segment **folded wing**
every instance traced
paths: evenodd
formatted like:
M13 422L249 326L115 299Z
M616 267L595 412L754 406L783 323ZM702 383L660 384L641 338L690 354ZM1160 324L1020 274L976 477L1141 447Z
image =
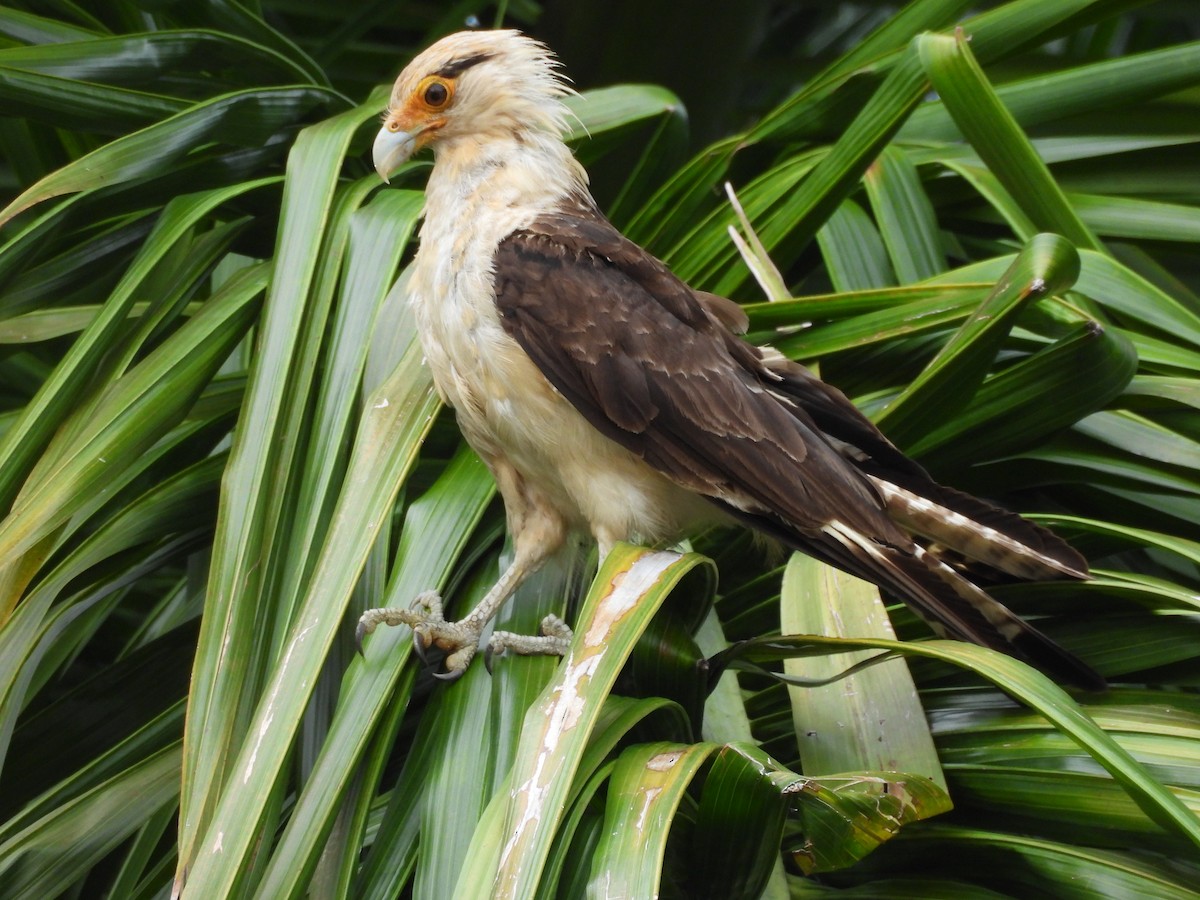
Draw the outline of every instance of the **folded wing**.
M678 484L705 497L736 518L795 548L874 582L904 600L939 633L1013 653L1068 681L1092 688L1104 685L1097 674L1008 610L960 572L952 561L960 556L1022 579L1086 577L1086 561L1055 535L1015 515L933 482L921 467L898 451L841 393L796 364L742 341L732 331L745 321L729 301L689 289L659 261L619 234L602 216L581 202L578 209L547 215L502 241L495 255L496 304L504 326L558 391L599 431ZM931 552L933 544L953 551L943 556Z

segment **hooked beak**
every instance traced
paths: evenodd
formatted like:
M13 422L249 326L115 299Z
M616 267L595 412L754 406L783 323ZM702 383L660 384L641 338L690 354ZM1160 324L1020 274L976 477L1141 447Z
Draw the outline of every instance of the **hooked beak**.
M373 162L377 172L385 183L389 183L389 175L410 158L416 149L416 133L402 130L392 131L386 126L380 129L373 146Z

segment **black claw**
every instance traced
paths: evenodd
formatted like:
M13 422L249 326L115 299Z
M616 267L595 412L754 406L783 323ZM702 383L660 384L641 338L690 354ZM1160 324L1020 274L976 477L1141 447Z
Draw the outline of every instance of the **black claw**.
M485 668L489 675L493 675L493 651L490 645L485 649L484 656L484 662Z
M428 645L423 642L421 635L418 631L413 630L413 642L414 652L424 666L430 665L430 661L427 655L427 649Z
M434 678L447 682L453 682L458 680L465 673L465 668L453 670L443 672L436 672L432 673Z
M355 636L355 645L357 654L365 659L365 655L363 647L363 641L367 633L364 623L360 621L356 627Z

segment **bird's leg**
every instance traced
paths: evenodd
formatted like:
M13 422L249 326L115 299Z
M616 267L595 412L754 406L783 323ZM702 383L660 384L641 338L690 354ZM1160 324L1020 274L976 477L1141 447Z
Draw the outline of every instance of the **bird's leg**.
M362 639L381 624L405 624L413 629L414 646L421 657L431 644L446 651L445 672L436 676L451 681L461 676L476 653L483 630L501 606L528 577L537 571L562 544L566 529L561 517L545 504L539 503L526 492L515 502L504 488L514 486L497 477L505 498L514 546L514 561L479 603L462 620L447 623L443 615L441 598L434 592L421 593L409 609L383 608L367 610L361 617L356 632L356 640L361 650ZM570 639L570 629L557 616L548 616L543 622L543 635L539 637L521 637L503 632L494 635L489 645L489 655L496 652L499 637L499 652L509 648L518 653L563 653ZM516 639L517 643L506 643L506 638Z
M521 655L565 655L569 648L573 633L569 626L558 616L551 614L544 617L540 625L541 635L522 635L503 631L495 632L490 639L485 656L486 663L490 672L493 658L509 651ZM598 545L598 559L601 566L617 540L606 531L597 531L595 535Z

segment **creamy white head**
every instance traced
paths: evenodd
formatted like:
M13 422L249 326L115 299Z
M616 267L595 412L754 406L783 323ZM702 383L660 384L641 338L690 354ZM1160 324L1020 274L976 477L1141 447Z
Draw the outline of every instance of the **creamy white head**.
M394 87L384 122L373 147L374 166L384 179L423 145L433 145L436 155L462 141L483 142L498 138L549 136L558 140L566 130L567 110L561 99L572 91L558 71L558 62L544 45L514 30L460 32L442 39L414 58L400 75Z

